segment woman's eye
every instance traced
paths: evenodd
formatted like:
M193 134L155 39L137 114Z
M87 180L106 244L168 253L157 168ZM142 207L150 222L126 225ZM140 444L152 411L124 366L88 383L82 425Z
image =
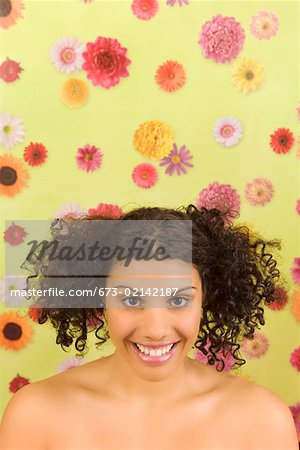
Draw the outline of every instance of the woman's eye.
M136 303L135 302L140 299L137 297L128 297L122 300L122 302L127 306L132 307L136 307ZM129 304L124 302L129 301Z
M175 307L178 307L187 306L187 305L190 301L190 299L183 297L174 297L173 296L172 301L174 301ZM181 301L182 300L184 300L185 303L183 305Z

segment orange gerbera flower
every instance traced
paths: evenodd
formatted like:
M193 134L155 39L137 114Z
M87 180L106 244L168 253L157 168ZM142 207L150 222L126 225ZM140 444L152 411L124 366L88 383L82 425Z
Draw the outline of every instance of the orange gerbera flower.
M62 87L61 94L62 99L64 103L68 106L72 108L77 108L81 106L86 102L88 95L88 88L85 82L78 78L70 78L65 81Z
M26 346L30 342L32 342L33 327L32 326L27 319L23 318L19 315L17 311L11 311L0 314L0 346L4 346L8 350L18 351Z
M6 154L0 156L0 196L2 195L11 197L17 194L22 191L22 189L28 185L27 181L30 177L29 173L27 169L24 165L21 159L17 158L10 154L6 153Z
M169 60L159 66L156 72L155 77L156 82L162 91L171 92L175 91L179 89L185 84L186 78L185 72L183 66L179 63L175 61Z
M22 18L23 18L22 11L23 8L24 10L24 4L22 0L0 0L0 27L7 29L16 23L17 19Z

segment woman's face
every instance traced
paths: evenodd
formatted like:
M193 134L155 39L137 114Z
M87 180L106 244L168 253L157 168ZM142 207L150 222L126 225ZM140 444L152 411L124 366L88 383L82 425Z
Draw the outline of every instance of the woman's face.
M110 337L116 349L116 356L123 359L138 373L143 377L153 379L153 375L158 373L167 375L185 361L187 354L194 344L197 338L201 319L202 305L202 289L201 280L198 272L193 266L180 260L150 261L140 261L132 260L130 266L125 267L119 263L115 264L107 280L106 288L111 288L106 299L106 308L105 315L107 320ZM153 354L153 347L150 354L150 346L158 347ZM136 344L144 345L142 349L137 348ZM177 343L170 350L169 345ZM145 296L139 296L141 292Z

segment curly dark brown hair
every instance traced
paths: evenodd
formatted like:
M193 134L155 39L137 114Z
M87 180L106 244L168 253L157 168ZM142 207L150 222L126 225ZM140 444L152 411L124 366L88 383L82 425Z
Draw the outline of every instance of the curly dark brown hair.
M192 264L198 271L202 282L203 296L203 313L196 342L193 346L206 356L208 365L216 365L216 369L221 372L224 368L224 360L230 351L235 361L232 371L247 362L239 354L241 339L253 339L254 331L265 323L263 306L274 301L273 293L278 284L284 283L277 267L277 263L273 256L276 249L281 249L280 241L276 240L267 241L247 226L235 224L228 219L228 214L217 209L198 208L192 204L174 209L159 207L140 207L123 214L117 221L132 220L149 220L153 221L178 220L190 220L192 224ZM88 351L87 340L87 333L94 332L99 341L95 347L103 345L110 337L103 315L105 308L39 308L38 324L43 324L49 319L57 333L56 343L65 351L65 347L70 347L75 339L75 347L81 357ZM75 221L113 219L99 215L89 216L85 215L77 219L69 219L70 224ZM158 234L155 239L164 244L164 238ZM179 255L179 259L185 259Z

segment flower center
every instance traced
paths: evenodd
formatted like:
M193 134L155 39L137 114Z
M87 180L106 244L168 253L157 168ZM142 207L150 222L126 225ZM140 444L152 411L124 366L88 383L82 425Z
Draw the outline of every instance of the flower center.
M173 164L177 164L181 162L181 159L179 155L173 155L171 159L171 160Z
M97 55L96 58L96 62L98 67L105 70L109 70L113 68L114 66L114 62L113 55L109 52L105 50L101 50Z
M279 140L280 144L282 145L286 145L287 141L287 137L285 136L281 136Z
M61 58L66 64L70 64L71 63L75 60L75 55L76 57L74 50L71 48L65 48L61 53Z
M11 1L9 0L0 0L0 15L1 17L5 17L9 15L12 9Z
M85 158L87 162L88 161L91 161L93 158L91 154L86 154Z
M13 168L6 166L0 168L0 183L6 186L9 186L14 185L17 179L17 173Z
M249 70L247 72L246 70L245 77L247 80L250 80L254 78L254 75L253 71Z
M263 30L265 31L269 30L270 26L271 25L267 22L263 22L262 27Z
M147 179L148 177L148 175L145 171L143 174L142 172L141 178L143 179Z
M225 125L221 130L221 134L224 138L228 138L232 136L233 135L233 131L234 131L232 126L228 125Z
M264 194L264 189L260 187L256 189L256 194L259 198L260 197Z
M36 150L34 150L32 154L33 158L36 159L40 158L41 155L40 151Z
M169 79L174 79L175 77L175 76L174 72L170 72L169 75Z
M4 335L6 339L13 340L17 340L21 337L22 333L22 329L18 324L10 322L9 322L4 326L3 331L3 335Z
M5 68L5 74L9 76L10 75L12 75L14 71L12 66L11 65L7 65Z
M144 11L147 11L149 8L149 6L147 2L143 2L141 5L141 9Z
M12 131L12 127L8 125L5 125L3 128L3 132L6 134L10 134Z

